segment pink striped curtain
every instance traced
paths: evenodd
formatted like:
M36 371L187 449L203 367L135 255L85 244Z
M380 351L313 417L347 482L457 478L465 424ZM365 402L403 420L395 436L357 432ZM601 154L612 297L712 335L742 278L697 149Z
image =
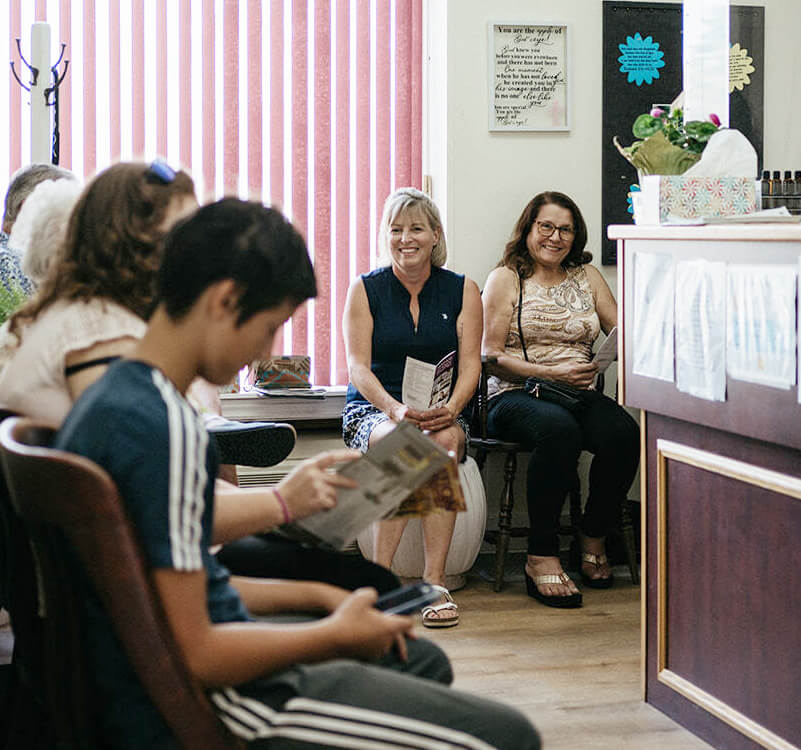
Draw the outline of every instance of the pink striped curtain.
M44 20L51 25L53 62L62 41L71 66L60 91L60 163L85 179L119 159L151 159L159 154L192 173L202 202L233 193L280 207L307 237L319 283L319 297L296 314L279 337L278 352L311 354L315 384L344 384L348 379L340 323L348 283L375 263L377 225L385 197L402 185L422 186L422 0L86 0L7 0L0 12L0 59L14 60L20 70L15 38L21 36L23 53L29 55L31 23ZM8 101L8 148L0 149L0 181L6 185L11 174L30 159L29 99L9 75L0 82L0 99Z

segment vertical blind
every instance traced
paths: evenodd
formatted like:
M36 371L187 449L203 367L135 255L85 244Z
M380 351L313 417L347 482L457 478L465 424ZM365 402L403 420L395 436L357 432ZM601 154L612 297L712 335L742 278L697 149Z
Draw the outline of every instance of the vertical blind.
M233 194L279 206L307 238L319 282L319 296L285 325L275 351L311 354L315 384L341 384L348 381L340 321L349 281L375 264L377 226L384 198L397 187L422 183L422 0L34 0L8 0L7 9L0 10L0 59L19 61L15 39L20 36L23 54L29 59L31 23L44 20L51 26L52 62L58 57L59 43L65 43L69 69L60 90L60 164L85 179L117 160L164 158L192 173L201 202ZM30 160L30 100L9 72L0 78L0 101L8 101L8 149L0 148L0 180L4 186L12 173Z

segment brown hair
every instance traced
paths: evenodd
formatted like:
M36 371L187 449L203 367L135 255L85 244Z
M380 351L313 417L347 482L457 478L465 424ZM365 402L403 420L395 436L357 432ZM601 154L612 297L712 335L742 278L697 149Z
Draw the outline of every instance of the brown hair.
M528 237L541 208L545 205L551 204L559 206L571 212L575 233L570 252L561 263L564 268L575 267L592 261L592 254L584 251L588 237L586 224L576 203L568 196L562 193L553 191L544 191L535 196L526 206L518 219L510 239L506 244L502 258L497 266L510 268L523 278L527 278L534 273L535 262L530 253L527 244Z
M46 163L34 163L19 169L13 176L5 195L2 231L10 232L13 225L24 202L38 184L45 181L64 179L76 180L75 174L65 169Z
M194 184L189 175L181 171L177 172L174 179L166 183L142 163L118 163L101 172L89 183L76 203L69 220L66 237L58 262L51 266L35 297L12 317L10 328L13 334L21 322L34 319L45 309L59 299L86 300L102 298L115 302L144 319L148 315L155 292L155 281L161 258L161 241L165 233L161 227L171 202L175 197L194 197Z

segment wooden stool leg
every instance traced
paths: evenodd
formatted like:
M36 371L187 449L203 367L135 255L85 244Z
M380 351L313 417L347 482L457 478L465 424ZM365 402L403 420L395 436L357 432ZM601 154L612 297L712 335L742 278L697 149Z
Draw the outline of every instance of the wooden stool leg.
M633 584L639 585L639 571L636 556L636 551L634 530L629 510L627 501L624 501L621 514L621 527L627 559L628 566L630 571L631 579Z
M514 500L513 485L516 469L516 452L508 452L504 467L504 488L501 496L498 521L498 534L496 546L494 591L499 591L503 584L505 562L510 538L511 524L511 517Z

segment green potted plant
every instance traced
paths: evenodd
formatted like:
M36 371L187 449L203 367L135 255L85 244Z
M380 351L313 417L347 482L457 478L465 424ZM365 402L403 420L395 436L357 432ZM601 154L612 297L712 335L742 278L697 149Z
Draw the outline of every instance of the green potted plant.
M637 140L627 147L622 146L617 136L612 140L624 158L636 167L640 175L681 175L699 160L708 140L720 129L720 120L715 114L711 114L708 121L691 120L685 123L682 108L671 109L653 108L651 112L642 114L637 117L632 127L633 134Z
M12 281L7 284L0 282L0 324L4 323L27 299L26 294L18 283Z

